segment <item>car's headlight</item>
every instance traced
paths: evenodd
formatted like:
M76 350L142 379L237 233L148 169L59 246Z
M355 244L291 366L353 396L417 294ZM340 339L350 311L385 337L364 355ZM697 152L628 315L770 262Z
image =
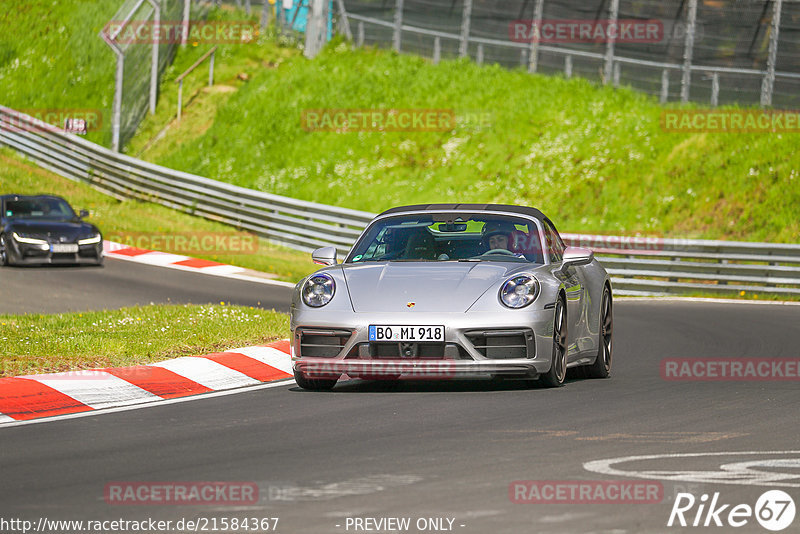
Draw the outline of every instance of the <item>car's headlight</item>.
M15 232L12 232L12 235L15 240L20 243L32 244L41 245L46 245L48 244L46 240L33 238L22 236Z
M99 243L101 240L101 234L97 234L93 236L88 238L82 239L77 242L79 245L83 245L94 244Z
M320 307L325 305L333 298L335 291L335 283L333 279L330 275L324 273L320 273L311 276L304 284L301 291L303 301L307 305L313 307Z
M515 276L507 280L503 285L500 290L499 296L502 303L509 308L521 308L527 306L537 298L540 288L538 280L532 276L523 274Z

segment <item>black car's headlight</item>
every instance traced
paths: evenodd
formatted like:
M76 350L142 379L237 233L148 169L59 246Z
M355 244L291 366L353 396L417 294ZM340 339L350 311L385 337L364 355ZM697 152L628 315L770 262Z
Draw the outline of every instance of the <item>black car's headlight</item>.
M100 234L99 233L93 235L86 238L81 239L77 241L78 245L82 245L95 244L100 242L102 238Z
M502 303L507 307L516 309L524 307L528 305L536 299L539 293L540 287L538 280L534 276L522 274L513 277L507 280L503 285L500 290L499 296Z
M12 236L14 240L20 243L30 244L37 245L46 245L48 244L47 240L35 238L23 235L21 235L16 232L12 232Z
M311 276L304 284L301 291L303 301L307 305L313 307L321 307L327 304L333 298L335 291L335 283L332 277L325 273L320 273Z

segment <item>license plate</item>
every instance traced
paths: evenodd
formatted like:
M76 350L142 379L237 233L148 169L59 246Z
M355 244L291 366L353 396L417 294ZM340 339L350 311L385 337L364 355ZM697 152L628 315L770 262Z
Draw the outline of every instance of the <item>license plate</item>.
M78 244L51 244L51 252L56 253L78 253Z
M369 325L369 341L385 341L408 342L444 342L445 326L411 326L389 325Z

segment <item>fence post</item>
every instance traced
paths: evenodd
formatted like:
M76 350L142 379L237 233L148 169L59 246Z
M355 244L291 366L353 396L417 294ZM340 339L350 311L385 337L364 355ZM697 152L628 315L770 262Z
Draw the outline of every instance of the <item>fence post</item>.
M365 30L363 21L358 21L357 38L356 42L358 48L363 47L365 39Z
M185 46L188 38L190 18L190 8L191 0L184 0L183 8L182 25L181 45Z
M177 120L179 123L181 119L182 101L182 94L183 82L182 78L179 82L178 96L177 109Z
M719 73L715 71L712 75L711 100L711 107L718 107L719 87Z
M681 101L684 103L688 102L689 98L691 79L691 70L696 20L697 0L689 0L687 18L687 24L684 51L684 62L681 86Z
M214 73L215 55L215 51L212 51L210 58L209 75L209 87L213 86L214 78Z
M270 13L270 5L268 0L264 0L264 2L262 6L262 10L260 20L260 25L262 32L265 32L269 25Z
M479 43L477 47L476 62L477 64L482 65L484 61L484 48L482 43Z
M353 41L353 37L352 32L346 10L344 4L343 0L337 0L337 4L339 12L341 18L340 23L344 30L347 40L351 42Z
M522 66L526 66L526 64L529 68L528 53L530 52L526 49L522 49L520 52L520 65Z
M470 28L472 5L472 0L464 0L463 12L462 14L461 37L459 49L459 57L465 57L468 53L468 49Z
M436 35L434 39L433 56L433 64L439 64L441 57L441 50L440 37Z
M668 101L669 80L669 76L668 69L664 68L662 71L661 82L660 103L664 104Z
M619 88L621 69L621 65L619 62L615 62L613 68L613 85L615 88Z
M539 43L541 35L541 24L543 16L543 4L544 0L536 0L534 7L534 16L531 27L531 40L528 69L530 72L534 73L538 71L539 47Z
M606 50L604 70L604 84L607 84L612 78L613 74L614 56L615 38L610 36L608 38ZM608 27L612 25L617 26L619 4L619 0L611 0L609 11L609 16Z
M124 64L125 60L122 51L115 47L111 47L117 55L115 79L115 89L113 106L112 131L112 149L116 152L120 152L121 107L122 105L122 93L124 78Z
M155 114L157 101L158 87L159 48L160 43L158 38L154 38L152 43L151 58L150 98L149 105L151 114ZM154 10L153 19L153 31L152 35L156 36L160 36L161 7L159 2L155 0L149 0Z
M761 101L761 106L770 106L772 103L773 91L775 79L775 73L780 24L782 5L782 0L774 0L770 39L768 55L767 68L764 79L762 80Z
M565 57L564 71L565 77L566 78L568 79L572 77L572 72L573 68L572 61L572 56L568 54Z
M251 0L245 0L245 10L247 15L249 16L251 13Z
M401 36L403 16L403 0L396 0L396 6L395 10L394 23L393 46L395 51L400 52L401 48Z

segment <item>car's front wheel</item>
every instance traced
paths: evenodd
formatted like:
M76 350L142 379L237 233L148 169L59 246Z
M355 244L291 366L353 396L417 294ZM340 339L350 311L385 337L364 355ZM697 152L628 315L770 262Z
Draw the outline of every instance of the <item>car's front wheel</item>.
M10 252L8 248L6 238L3 234L0 238L0 266L6 266L10 264L9 256Z
M301 388L316 391L327 391L332 389L339 379L314 379L308 378L299 371L294 370L294 377L296 382Z
M551 366L548 372L541 375L539 379L542 384L548 387L559 387L563 385L566 377L568 343L567 320L566 308L561 297L556 302L554 314L553 353L552 355Z

